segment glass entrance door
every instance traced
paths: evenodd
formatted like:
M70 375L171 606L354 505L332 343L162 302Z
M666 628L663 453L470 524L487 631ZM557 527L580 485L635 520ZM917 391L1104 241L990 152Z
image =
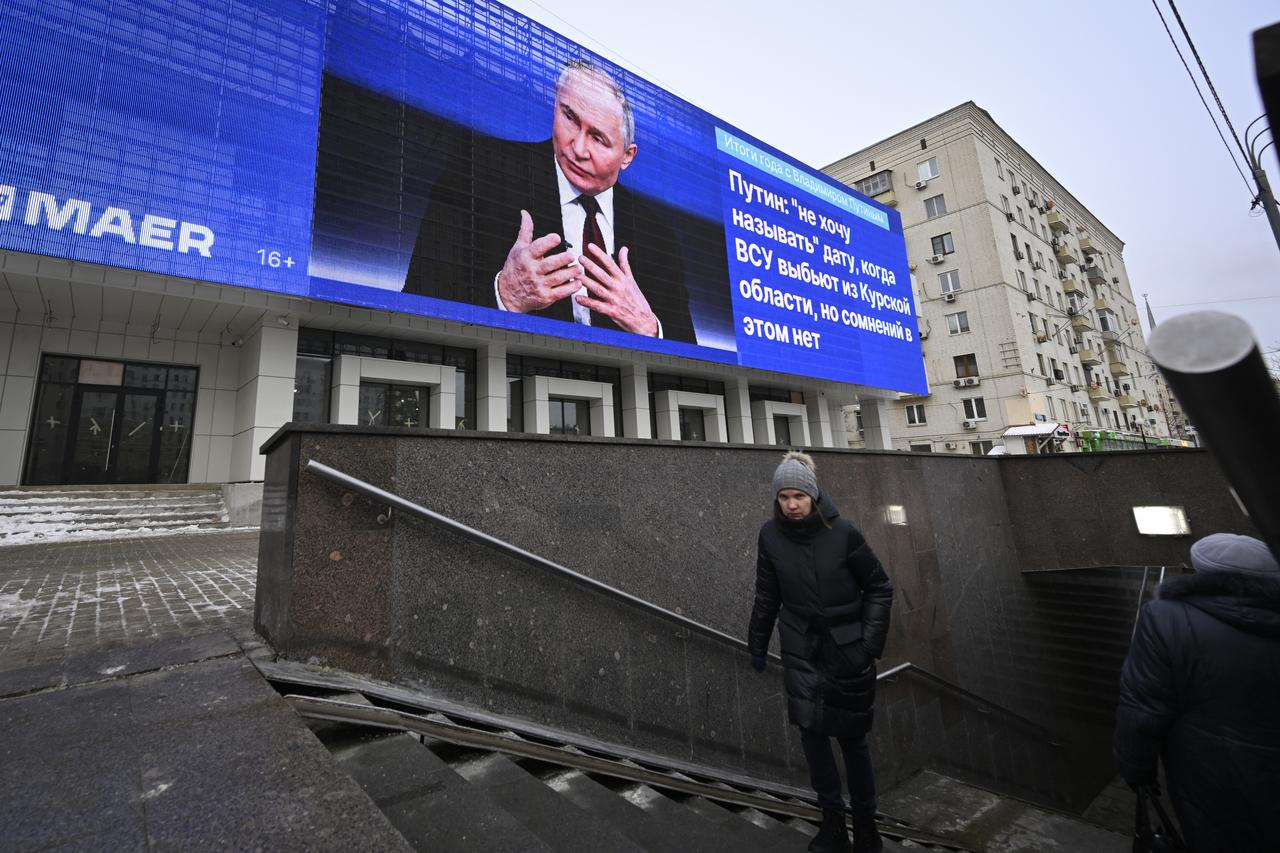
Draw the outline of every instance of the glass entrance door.
M70 482L90 484L107 483L109 479L112 446L115 440L117 412L121 394L115 390L80 390L71 457L69 464Z
M94 484L155 482L158 450L158 394L150 392L81 389L68 473L70 482Z

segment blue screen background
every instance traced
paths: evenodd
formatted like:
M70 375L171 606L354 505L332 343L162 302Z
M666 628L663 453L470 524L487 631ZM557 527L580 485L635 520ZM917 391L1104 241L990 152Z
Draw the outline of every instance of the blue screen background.
M796 161L497 2L376 0L131 0L9 0L0 6L0 246L10 249L372 307L397 310L905 391L927 391L919 345L854 329L822 325L823 346L816 351L777 348L742 336L737 280L687 282L698 345L645 338L398 292L425 201L405 193L390 225L353 230L342 242L320 239L329 176L317 154L324 80L334 78L452 123L503 139L535 141L549 137L555 78L567 59L588 57L619 80L635 111L639 154L624 178L627 187L719 228L724 216L725 163L715 150L717 125L792 165ZM857 228L859 254L895 271L901 296L912 299L899 215L886 207L890 228L876 228L815 198L811 205ZM180 222L215 234L209 255L177 249ZM147 216L162 224L150 246L141 236ZM851 194L844 186L801 166L817 180ZM34 192L54 197L54 208L33 203Z

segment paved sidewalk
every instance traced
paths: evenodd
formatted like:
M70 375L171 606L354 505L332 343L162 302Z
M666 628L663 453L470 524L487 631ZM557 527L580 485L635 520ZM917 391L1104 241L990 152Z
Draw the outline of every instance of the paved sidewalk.
M0 547L0 850L208 850L406 851L408 846L359 786L336 766L326 750L244 655L256 643L252 623L258 533L230 532L93 542Z
M230 652L226 639L251 635L258 541L258 532L232 532L93 542L40 544L0 548L0 696L71 683L95 672L72 672L69 663L82 652L93 652L93 657L110 657L113 650L169 647L169 641L216 635L224 641L215 645ZM96 673L105 677L124 670Z

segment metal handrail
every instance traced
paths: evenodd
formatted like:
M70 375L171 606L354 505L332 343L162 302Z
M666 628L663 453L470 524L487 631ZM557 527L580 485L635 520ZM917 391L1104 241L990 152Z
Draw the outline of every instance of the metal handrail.
M1061 567L1034 569L1023 569L1019 572L1024 575L1060 573L1067 572L1110 570L1147 570L1156 566L1152 564L1109 564L1105 565L1101 565ZM1168 568L1188 569L1188 565L1184 563L1167 564ZM1166 567L1161 565L1162 569Z
M681 627L727 644L741 651L749 651L747 643L739 639L594 579L419 505L399 496L313 460L306 462L304 470L340 484L401 511L433 523L471 540L499 551L527 564L552 571L578 584L605 595L616 598ZM774 660L781 660L776 654L769 654Z
M740 651L750 651L747 643L739 639L584 575L443 515L312 459L307 461L303 470L351 489L377 501L442 527L480 544L493 548L532 566L549 570L590 589L633 605L648 613L731 646ZM1054 746L1062 743L1052 731L1017 713L941 677L911 662L903 662L877 675L877 682L905 672L916 674L981 706L992 709L1037 731ZM781 661L777 654L769 653L770 659Z
M978 705L994 711L1033 730L1047 740L1052 746L1061 746L1064 742L1055 732L1028 718L1004 706L989 700L911 662L904 662L878 674L877 680L886 679L903 672L910 672L963 697Z

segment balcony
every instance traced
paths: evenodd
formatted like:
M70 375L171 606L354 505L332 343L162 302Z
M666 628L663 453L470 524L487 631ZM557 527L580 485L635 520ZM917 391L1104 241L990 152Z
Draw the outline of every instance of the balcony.
M1079 240L1080 251L1091 257L1098 254L1100 251L1096 245L1092 243L1091 239L1087 236L1082 236Z
M1079 258L1071 248L1065 241L1059 241L1057 246L1054 247L1055 256L1059 264L1065 266L1068 264L1079 264Z
M1082 364L1086 366L1093 366L1101 364L1102 360L1098 353L1086 347L1081 347L1078 354Z
M1087 388L1090 401L1105 401L1111 398L1107 390L1103 385L1096 383L1091 383Z
M1105 296L1099 296L1093 301L1093 306L1096 310L1103 311L1109 310L1109 304Z
M1071 276L1062 280L1062 289L1065 294L1069 295L1074 293L1083 294L1085 293L1084 287Z
M1071 317L1071 326L1076 332L1080 332L1092 330L1093 326L1087 312L1078 312Z
M1084 271L1090 282L1096 284L1105 283L1107 279L1105 274L1100 267L1095 264L1085 266Z
M1108 359L1108 366L1110 371L1114 377L1118 377L1131 374L1124 361L1117 359Z
M1116 396L1115 400L1118 405L1123 408L1131 408L1136 407L1139 405L1130 394L1121 394Z
M877 201L887 206L896 208L898 205L898 200L893 189L889 189L872 197Z
M1047 222L1050 229L1056 233L1064 234L1069 232L1070 227L1064 216L1059 212L1054 211L1049 213L1047 217Z

